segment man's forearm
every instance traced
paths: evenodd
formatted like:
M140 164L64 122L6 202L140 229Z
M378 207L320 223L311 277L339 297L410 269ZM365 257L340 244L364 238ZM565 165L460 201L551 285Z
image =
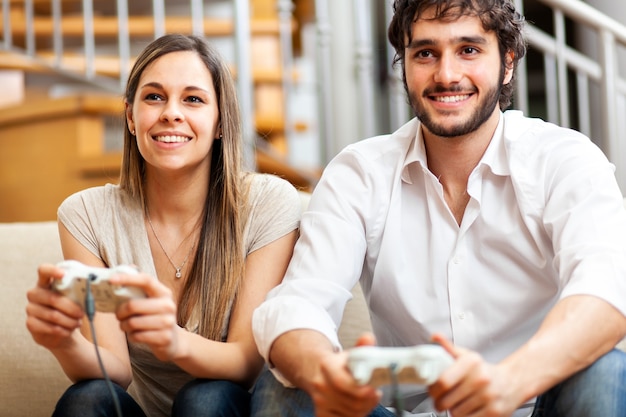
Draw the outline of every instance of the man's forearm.
M535 335L517 351L499 364L507 369L521 391L525 393L526 400L541 394L565 379L593 363L601 356L612 349L626 334L626 317L605 301L592 296L579 295L565 298L555 305Z
M285 378L289 380L293 385L310 392L310 384L318 377L320 370L320 362L324 356L334 353L333 347L329 340L319 332L312 330L294 330L281 335L272 345L269 357L271 364L277 368Z

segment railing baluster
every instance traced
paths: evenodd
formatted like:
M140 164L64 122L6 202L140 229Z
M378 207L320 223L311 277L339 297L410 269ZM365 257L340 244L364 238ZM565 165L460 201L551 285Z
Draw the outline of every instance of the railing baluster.
M599 41L600 59L604 72L601 81L601 111L603 123L605 130L606 140L604 144L607 154L616 167L618 178L625 178L619 174L626 172L626 167L619 163L625 158L616 151L620 148L619 142L620 140L617 128L617 118L615 93L617 90L617 60L615 46L615 37L609 30L601 30L599 34Z
M53 42L54 60L54 64L57 68L61 67L62 63L63 53L63 37L61 24L62 22L62 8L60 0L52 0L51 4L52 8L53 30Z
M412 116L412 111L407 103L406 95L402 78L402 69L400 64L392 65L396 52L390 43L386 41L387 70L389 71L388 75L389 105L390 131L394 131L407 122ZM393 11L391 2L387 2L385 9L386 19L386 27L388 27L392 19Z
M3 12L3 25L4 49L8 50L12 49L12 40L11 21L10 4L10 0L3 0L2 8Z
M292 16L293 4L291 0L278 0L277 5L279 21L279 29L280 51L282 64L281 79L282 83L283 103L284 134L288 144L293 137L293 120L291 108L292 86L293 65L292 30ZM288 150L292 149L292 146L287 146Z
M130 44L129 21L128 3L127 0L117 0L118 34L119 62L119 71L120 91L124 91L125 84L129 74L130 60Z
M558 123L559 114L558 105L558 89L557 85L558 81L558 77L556 67L556 61L554 56L546 54L544 57L545 85L547 106L547 120L554 123Z
M84 37L85 71L85 76L89 79L93 79L95 76L95 41L93 17L93 5L92 0L82 0L83 13L84 33Z
M590 116L591 112L589 103L590 99L589 92L589 80L588 76L580 71L578 71L576 79L577 81L577 96L578 118L579 119L578 126L579 131L589 137L591 137L591 120Z
M567 62L565 58L566 37L565 30L565 19L562 11L556 9L554 13L555 34L557 50L556 56L557 64L557 73L559 108L559 122L561 126L568 127L570 126L568 91L568 85Z
M29 56L34 57L36 52L35 42L34 19L34 9L33 0L26 0L24 3L25 14L26 24L26 51Z
M245 164L247 169L252 170L256 170L256 160L254 122L254 107L252 95L253 84L251 70L250 45L250 40L251 36L249 2L248 0L234 0L235 10L235 42L237 73L237 81L243 127L242 125L244 145L243 155Z
M152 5L153 3L153 13L154 31L154 35L155 39L164 35L166 31L165 30L165 9L164 0L153 0Z
M315 0L316 38L316 64L318 103L320 146L320 156L321 164L325 165L331 160L334 155L334 109L331 90L333 84L331 67L332 59L330 44L332 37L332 30L330 22L328 3L329 0Z
M514 107L526 114L530 113L529 112L528 83L528 76L526 60L524 59L518 63L518 66L516 70L515 78ZM516 8L520 13L524 14L523 0L515 0L515 4Z
M366 138L376 135L376 118L374 102L374 91L375 83L373 75L373 50L370 37L372 32L371 21L371 2L368 0L353 0L353 9L355 17L354 21L355 29L356 74L360 98L358 101L360 105L359 118L360 129L359 134L360 138Z
M200 36L204 35L204 21L203 0L191 0L190 10L192 21L192 33L195 35L200 35Z

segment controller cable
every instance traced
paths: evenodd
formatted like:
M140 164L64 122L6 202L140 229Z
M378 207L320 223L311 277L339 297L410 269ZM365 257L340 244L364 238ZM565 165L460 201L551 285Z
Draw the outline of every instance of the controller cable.
M391 377L391 386L392 406L395 410L396 417L403 417L403 412L404 406L402 396L401 394L397 376L397 368L398 366L396 362L390 364L389 368Z
M94 274L90 274L86 280L85 309L88 319L92 338L99 366L103 375L106 384L111 394L113 401L117 417L122 417L122 412L118 397L113 386L113 384L104 366L100 353L97 341L94 323L95 310L95 303L91 288L91 281L97 278Z

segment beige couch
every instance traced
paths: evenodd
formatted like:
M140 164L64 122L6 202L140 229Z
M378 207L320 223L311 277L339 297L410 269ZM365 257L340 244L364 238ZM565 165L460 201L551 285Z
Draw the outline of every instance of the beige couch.
M39 264L45 262L56 263L62 259L58 236L57 226L55 222L36 222L34 223L0 223L0 270L3 275L3 287L0 291L0 326L2 330L0 346L0 416L5 417L49 417L58 398L70 383L51 353L34 342L25 326L26 291L36 283L36 269ZM368 314L362 297L357 296L350 303L350 307L345 316L341 331L342 340L345 346L352 346L356 336L369 328Z
M47 262L56 263L62 259L56 222L41 222L39 223L16 223L0 224L0 270L3 275L4 287L1 291L0 300L0 328L2 332L0 346L0 416L5 417L37 417L50 416L57 399L70 383L52 355L45 349L35 344L25 326L26 291L34 285L36 280L36 268L41 263ZM340 331L340 339L345 347L353 346L357 336L363 332L370 329L369 318L362 294L357 286L354 291L355 298L351 300L345 313Z

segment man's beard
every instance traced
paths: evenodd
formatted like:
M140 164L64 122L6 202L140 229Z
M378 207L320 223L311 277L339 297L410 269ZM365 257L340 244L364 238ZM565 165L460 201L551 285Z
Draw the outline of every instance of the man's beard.
M504 71L501 71L498 84L489 89L484 97L476 106L474 112L466 122L448 127L441 124L436 123L428 112L425 107L420 105L420 101L416 99L414 93L409 94L411 106L416 116L425 127L433 134L442 137L456 137L466 135L475 131L487 121L493 112L495 106L499 104L499 99L502 88L502 83L504 79ZM426 100L428 94L433 92L438 93L446 92L455 93L461 93L460 88L453 87L446 89L439 87L435 87L435 89L425 91L423 96Z

